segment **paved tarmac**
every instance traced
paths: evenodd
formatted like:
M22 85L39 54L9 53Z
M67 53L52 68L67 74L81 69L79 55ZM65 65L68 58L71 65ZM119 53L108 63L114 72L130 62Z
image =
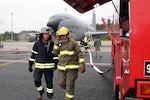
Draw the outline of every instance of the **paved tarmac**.
M33 77L33 73L29 73L28 70L28 59L30 56L30 52L32 48L33 44L33 42L3 42L4 46L5 45L3 49L0 49L0 100L37 100L37 93L34 84ZM113 68L108 72L102 75L97 73L94 69L90 66L89 55L85 55L86 61L86 72L82 74L79 72L78 78L76 81L75 95L74 100L113 100ZM93 47L91 42L91 49L93 58L93 62L95 66L104 71L111 67L111 42L106 41L108 42L102 42L102 49L101 47L102 53L102 58L95 58L94 48ZM53 99L56 100L64 100L64 90L59 87L57 83L57 78L58 70L54 71L54 95ZM47 100L46 94L44 94L43 100ZM43 85L46 86L46 85L43 79Z

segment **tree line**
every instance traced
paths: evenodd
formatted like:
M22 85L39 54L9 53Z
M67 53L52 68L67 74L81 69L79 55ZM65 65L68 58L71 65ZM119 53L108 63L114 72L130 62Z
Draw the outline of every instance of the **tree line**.
M25 31L21 31L20 33L14 33L13 31L13 41L20 41L19 37L20 35L32 32L37 33L38 31L33 30L27 31L23 30ZM0 34L0 41L7 41L11 40L11 35L12 33L8 31L4 31L6 32ZM103 24L96 24L96 30L106 31L105 28ZM98 37L102 40L109 40L110 39L108 35L106 35Z

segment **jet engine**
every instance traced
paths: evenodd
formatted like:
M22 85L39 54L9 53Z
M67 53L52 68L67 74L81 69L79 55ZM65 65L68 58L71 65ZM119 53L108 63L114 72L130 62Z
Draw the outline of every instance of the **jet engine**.
M26 40L30 42L33 42L37 40L38 38L39 33L27 33L25 37Z

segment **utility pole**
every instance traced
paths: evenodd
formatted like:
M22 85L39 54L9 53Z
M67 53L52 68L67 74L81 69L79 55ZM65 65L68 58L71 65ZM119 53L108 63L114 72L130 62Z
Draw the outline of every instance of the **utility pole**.
M13 41L13 12L11 12L11 41Z

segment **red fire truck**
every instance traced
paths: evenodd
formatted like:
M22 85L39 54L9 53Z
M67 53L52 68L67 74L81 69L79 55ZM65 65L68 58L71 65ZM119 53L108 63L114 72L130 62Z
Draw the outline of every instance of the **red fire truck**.
M150 0L63 0L66 2L74 8L81 13L83 13L92 9L93 9L93 5L97 4L101 5L108 2L112 2L113 6L114 6L115 12L113 16L113 28L109 29L103 18L102 20L109 35L112 41L112 60L114 64L114 94L115 100L130 100L134 99L143 100L150 100L150 41L150 8Z

